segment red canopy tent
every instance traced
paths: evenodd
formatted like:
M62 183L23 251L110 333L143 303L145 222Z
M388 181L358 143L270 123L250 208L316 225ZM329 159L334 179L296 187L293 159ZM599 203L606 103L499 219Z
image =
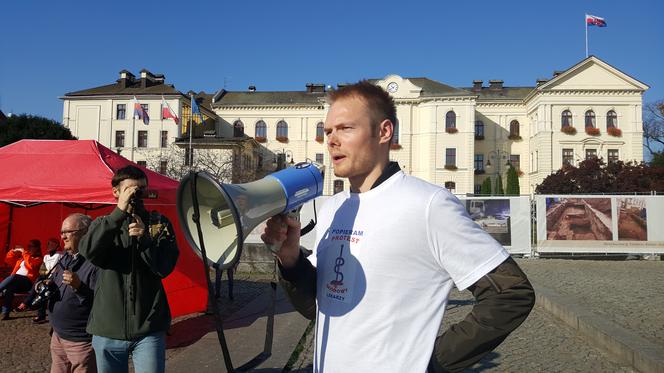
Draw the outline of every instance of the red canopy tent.
M81 212L95 217L109 213L116 203L111 191L111 179L115 170L133 163L95 141L89 140L22 140L0 148L0 252L3 256L7 250L17 244L27 245L28 240L35 238L44 242L50 237L58 237L62 220L72 212ZM174 226L180 253L176 269L164 281L170 307L174 317L205 310L207 305L207 284L201 269L201 260L188 244L178 222L176 210L176 193L179 182L144 168L147 177L150 197L144 200L147 208L156 210L168 217Z

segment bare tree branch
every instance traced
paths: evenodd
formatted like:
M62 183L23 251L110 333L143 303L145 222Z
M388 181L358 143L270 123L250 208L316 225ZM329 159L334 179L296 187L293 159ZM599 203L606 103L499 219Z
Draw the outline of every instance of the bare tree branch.
M648 150L652 154L656 153L658 148L661 150L664 145L664 101L659 101L646 104L644 108L643 129L643 133L644 145Z

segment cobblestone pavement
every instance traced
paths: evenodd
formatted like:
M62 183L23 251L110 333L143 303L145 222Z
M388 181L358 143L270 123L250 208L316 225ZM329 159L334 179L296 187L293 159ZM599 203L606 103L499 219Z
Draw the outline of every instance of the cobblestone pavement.
M592 372L635 372L629 368L621 366L610 361L606 355L588 345L570 329L564 326L539 307L535 307L533 311L525 322L503 342L500 346L472 368L465 370L465 372ZM470 310L473 302L471 292L463 292L453 291L445 316L441 331L447 328L449 324L461 321ZM312 332L307 338L303 351L298 360L293 366L292 372L303 373L312 373L313 343Z
M49 336L50 327L49 323L37 325L32 323L32 317L36 316L36 311L20 312L11 312L12 319L0 322L0 372L4 373L17 372L46 372L50 370ZM234 300L229 300L227 282L222 281L219 303L223 318L229 316L250 302L268 288L272 276L264 274L237 273L235 277L234 292ZM167 340L167 359L181 352L183 348L192 343L201 336L210 331L214 331L214 324L211 316L201 315L192 315L175 319Z
M535 282L550 289L567 298L578 301L579 305L595 314L600 315L660 346L664 346L664 261L631 260L627 261L599 260L539 259L519 259L518 263L530 278Z

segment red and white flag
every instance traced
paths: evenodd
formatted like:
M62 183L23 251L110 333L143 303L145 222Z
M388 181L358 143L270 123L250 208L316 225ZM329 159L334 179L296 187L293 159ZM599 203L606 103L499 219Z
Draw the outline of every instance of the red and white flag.
M591 26L606 27L607 26L606 22L604 18L586 14L586 24L587 26Z
M162 109L162 118L165 119L173 119L176 124L179 124L179 119L168 103L167 103L163 97L162 98L162 105L161 103Z

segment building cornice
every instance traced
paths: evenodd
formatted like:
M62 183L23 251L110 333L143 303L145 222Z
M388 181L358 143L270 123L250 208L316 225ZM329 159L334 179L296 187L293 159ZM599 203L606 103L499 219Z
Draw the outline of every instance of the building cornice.
M214 107L215 112L232 111L247 111L270 110L323 110L325 106L321 105L241 105L223 106L219 105Z

